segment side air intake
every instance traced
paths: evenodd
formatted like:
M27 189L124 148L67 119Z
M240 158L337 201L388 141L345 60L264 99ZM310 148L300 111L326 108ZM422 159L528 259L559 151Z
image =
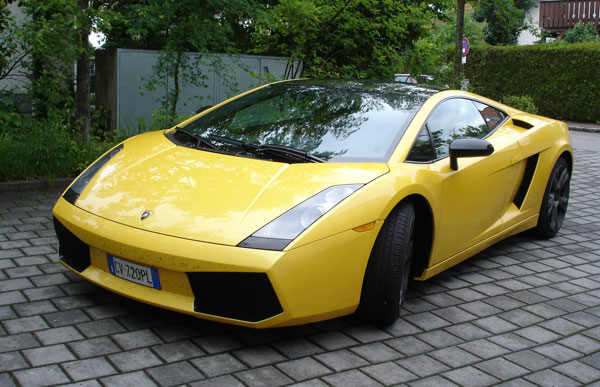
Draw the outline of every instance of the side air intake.
M529 129L533 127L533 125L522 120L517 119L513 118L512 120L514 125L525 129Z
M524 173L516 195L512 202L520 209L531 184L537 165L539 157L539 154L536 154L527 158L527 159Z

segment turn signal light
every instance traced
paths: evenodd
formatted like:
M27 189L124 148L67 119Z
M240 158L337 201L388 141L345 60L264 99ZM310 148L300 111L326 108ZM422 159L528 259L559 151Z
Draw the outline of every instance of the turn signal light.
M374 227L376 222L374 221L369 223L353 228L354 231L359 232L363 232L372 230Z

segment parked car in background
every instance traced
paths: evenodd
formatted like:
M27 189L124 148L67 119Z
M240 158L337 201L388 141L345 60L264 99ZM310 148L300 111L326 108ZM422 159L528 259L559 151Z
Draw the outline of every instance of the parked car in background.
M397 82L407 83L412 84L429 84L435 81L435 77L428 75L421 75L416 78L411 76L410 74L395 74L393 79Z

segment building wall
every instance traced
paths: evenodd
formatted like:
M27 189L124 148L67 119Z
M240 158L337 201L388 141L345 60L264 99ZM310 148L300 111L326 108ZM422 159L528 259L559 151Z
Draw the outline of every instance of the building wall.
M540 0L533 0L534 5L528 10L525 19L528 23L532 24L537 28L539 33L539 15L540 9L539 11ZM533 35L529 30L524 30L526 31L522 31L518 39L518 45L528 45L533 43L539 40L539 38Z

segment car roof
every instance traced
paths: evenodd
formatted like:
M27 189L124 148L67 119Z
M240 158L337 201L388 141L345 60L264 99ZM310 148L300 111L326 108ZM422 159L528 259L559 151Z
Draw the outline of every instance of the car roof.
M300 79L287 81L284 83L293 84L298 84L347 89L362 89L366 91L385 92L410 95L413 97L420 94L425 100L442 90L432 87L398 82L367 79Z

